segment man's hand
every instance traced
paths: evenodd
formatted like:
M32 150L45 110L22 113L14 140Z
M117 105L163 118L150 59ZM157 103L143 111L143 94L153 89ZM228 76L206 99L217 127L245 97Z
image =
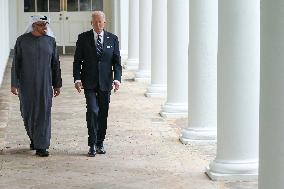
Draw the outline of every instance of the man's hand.
M56 88L52 89L54 90L54 97L58 96L60 93L60 88Z
M76 82L75 85L75 87L79 93L81 92L82 84L81 82Z
M119 81L115 80L113 82L114 93L115 92L119 89L120 83Z
M17 88L12 86L11 88L11 92L15 95L18 95L18 89Z

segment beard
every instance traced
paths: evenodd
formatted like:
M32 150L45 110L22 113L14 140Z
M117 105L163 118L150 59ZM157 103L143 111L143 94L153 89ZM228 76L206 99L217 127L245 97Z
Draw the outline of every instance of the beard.
M46 30L42 30L39 32L43 35L46 35L47 31L47 29Z

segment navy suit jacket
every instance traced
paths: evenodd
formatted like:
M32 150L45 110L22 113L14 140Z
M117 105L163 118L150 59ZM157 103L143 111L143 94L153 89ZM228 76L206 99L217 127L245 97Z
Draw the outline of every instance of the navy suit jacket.
M119 44L117 36L104 30L103 48L103 52L100 62L97 56L96 47L93 30L91 30L86 32L79 34L78 39L76 43L76 49L74 57L73 68L73 74L74 80L81 80L83 85L84 89L97 89L99 85L100 90L105 91L110 91L112 88L112 84L113 80L117 80L121 82L122 69L121 64L121 60L119 48Z

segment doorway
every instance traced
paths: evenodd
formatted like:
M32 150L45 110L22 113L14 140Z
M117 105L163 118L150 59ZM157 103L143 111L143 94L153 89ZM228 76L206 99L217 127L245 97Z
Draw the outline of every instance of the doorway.
M23 33L25 30L29 20L29 17L35 14L45 15L49 17L51 20L50 26L55 35L56 41L58 46L62 46L63 54L66 54L65 50L76 45L77 38L79 34L92 28L91 25L91 15L92 11L97 10L103 10L103 0L20 0L19 3L19 32Z

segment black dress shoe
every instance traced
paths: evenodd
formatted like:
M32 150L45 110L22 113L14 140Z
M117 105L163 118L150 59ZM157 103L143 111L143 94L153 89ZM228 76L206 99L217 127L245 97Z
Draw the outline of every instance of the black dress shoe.
M106 152L103 146L97 146L96 152L98 153L96 154L105 154Z
M88 155L90 157L95 157L96 153L96 148L93 146L91 146L89 150Z
M37 149L36 151L36 155L40 156L41 157L45 157L49 156L49 152L45 149Z

